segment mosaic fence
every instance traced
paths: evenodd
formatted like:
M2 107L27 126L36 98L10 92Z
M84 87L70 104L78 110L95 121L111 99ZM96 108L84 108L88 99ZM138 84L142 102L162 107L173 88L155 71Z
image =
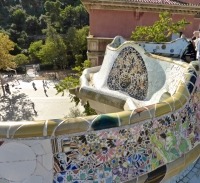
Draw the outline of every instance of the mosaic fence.
M64 136L53 140L54 147L55 152L54 159L54 183L69 182L78 182L109 183L113 182L115 183L127 181L156 169L157 168L176 159L193 148L199 143L200 129L200 91L199 84L196 85L188 102L179 110L158 118L135 124L126 128L109 129L72 137ZM200 82L199 78L196 83Z

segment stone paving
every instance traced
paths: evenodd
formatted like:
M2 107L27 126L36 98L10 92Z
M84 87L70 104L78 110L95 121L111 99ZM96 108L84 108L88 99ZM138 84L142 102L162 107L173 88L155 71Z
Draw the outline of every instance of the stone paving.
M75 103L70 103L71 100L68 92L65 92L65 95L60 94L56 94L57 92L54 87L56 83L53 81L47 80L46 82L48 87L44 88L42 80L33 80L35 79L27 76L26 80L19 80L19 83L15 81L9 82L11 94L6 94L6 96L1 96L0 107L1 108L0 121L16 121L43 120L61 118L65 117L69 113L70 109L75 107ZM32 83L34 82L37 89L36 92L33 88ZM81 106L76 107L81 111L83 111L83 107Z
M198 158L194 163L189 166L179 174L167 181L164 183L200 183L200 158Z

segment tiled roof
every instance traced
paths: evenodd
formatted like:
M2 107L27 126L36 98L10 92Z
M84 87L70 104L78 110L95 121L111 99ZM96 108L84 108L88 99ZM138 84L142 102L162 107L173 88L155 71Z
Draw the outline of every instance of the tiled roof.
M135 2L144 3L159 4L174 5L184 5L188 6L186 5L195 6L200 6L200 2L199 4L191 4L180 0L126 0L124 1L131 2Z

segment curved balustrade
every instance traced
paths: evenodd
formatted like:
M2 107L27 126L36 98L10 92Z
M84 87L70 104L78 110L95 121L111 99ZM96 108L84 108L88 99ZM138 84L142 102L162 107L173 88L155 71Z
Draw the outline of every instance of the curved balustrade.
M167 62L175 66L179 66L182 73L177 85L173 86L170 91L173 91L169 97L157 102L130 110L90 116L85 116L76 118L43 120L26 122L0 122L0 181L9 182L49 183L50 182L60 183L73 182L97 183L124 182L131 180L136 182L150 182L153 180L163 180L163 182L175 175L192 163L199 155L200 150L199 146L200 138L200 81L198 69L198 62L192 62L188 64L171 59L145 53L149 57L153 60L162 60L162 62ZM106 105L118 105L124 107L126 100L111 95L107 96L101 91L98 93L84 85L84 87L77 90L70 90L86 100L90 100L92 97L97 101L104 101ZM90 85L90 76L86 73L91 73L92 69L85 71L86 79L81 82ZM96 68L95 72L100 70L100 68ZM116 97L119 101L114 100Z

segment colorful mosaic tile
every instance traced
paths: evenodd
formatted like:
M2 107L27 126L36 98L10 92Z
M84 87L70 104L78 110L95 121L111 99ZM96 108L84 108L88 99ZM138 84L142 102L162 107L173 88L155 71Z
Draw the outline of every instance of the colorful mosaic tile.
M62 182L84 182L111 183L109 182L118 183L127 181L139 176L150 172L160 167L175 160L199 144L200 140L200 103L199 86L200 80L198 80L195 87L190 100L178 111L176 111L167 115L152 119L148 121L121 128L108 129L101 131L97 131L81 135L70 137L62 137L61 139L62 152L54 155L54 179L55 183Z
M130 96L139 100L143 100L147 96L148 84L148 76L146 67L142 57L141 56L138 51L137 51L132 47L124 47L126 48L122 49L115 61L108 77L107 83L110 90L120 90L129 94Z
M102 132L98 132L94 134L85 135L73 137L67 143L72 145L67 153L65 148L65 151L56 155L55 158L61 171L67 171L67 176L63 173L59 174L59 176L68 181L75 180L93 180L97 182L103 181L107 182L112 179L115 182L122 182L143 174L174 160L195 146L199 141L198 135L199 133L195 118L195 112L198 106L193 101L195 100L190 100L190 102L179 112L151 121L127 129ZM58 178L57 182L61 181L62 178ZM67 145L64 142L63 146Z

